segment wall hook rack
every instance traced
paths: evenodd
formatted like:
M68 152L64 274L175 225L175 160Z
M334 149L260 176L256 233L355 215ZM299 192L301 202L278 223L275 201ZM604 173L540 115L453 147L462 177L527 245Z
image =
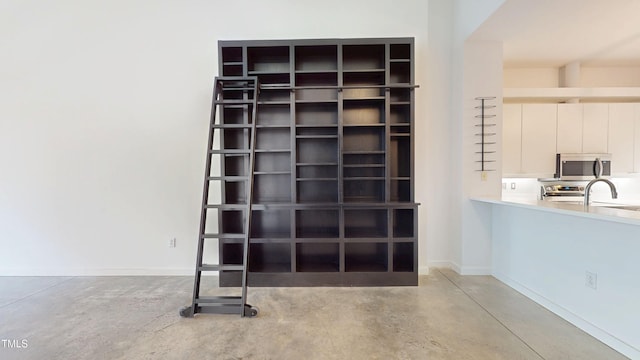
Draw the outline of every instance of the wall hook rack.
M495 138L496 134L495 129L496 123L489 120L495 118L496 114L489 114L490 110L496 108L496 105L491 103L491 101L496 99L496 97L477 97L474 99L480 101L480 105L475 107L481 113L474 117L479 120L479 123L474 125L478 130L474 135L480 139L474 143L480 146L480 150L475 152L475 153L480 155L480 159L475 161L481 165L479 170L483 172L488 171L495 171L495 168L491 168L490 164L495 163L496 161L491 154L496 154L495 146L496 142Z

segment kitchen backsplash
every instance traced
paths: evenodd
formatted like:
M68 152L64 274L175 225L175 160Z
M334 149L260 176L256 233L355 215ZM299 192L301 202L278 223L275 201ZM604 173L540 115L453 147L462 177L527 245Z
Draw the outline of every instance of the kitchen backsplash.
M502 195L503 199L530 199L539 199L541 194L541 187L544 183L535 178L502 178ZM618 194L618 202L640 203L640 178L610 178L617 188ZM592 192L591 199L595 201L611 201L611 194L609 188L606 184L595 184L592 188ZM572 183L586 185L587 181L572 182Z

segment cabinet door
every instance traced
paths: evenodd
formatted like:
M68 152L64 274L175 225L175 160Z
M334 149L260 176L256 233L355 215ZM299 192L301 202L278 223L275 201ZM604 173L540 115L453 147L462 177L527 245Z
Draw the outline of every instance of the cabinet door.
M536 176L544 177L553 175L555 171L556 140L557 104L522 104L522 172Z
M582 150L583 108L582 104L558 104L557 125L557 153L581 153Z
M626 103L609 104L609 128L608 141L609 145L608 150L612 155L612 173L617 174L622 174L634 172L634 145L636 113L636 104Z
M608 112L609 104L584 104L583 117L583 142L582 153L608 153L608 124L609 116Z
M502 168L503 175L508 174L517 174L521 172L522 118L522 104L503 104L503 126L502 130L503 134L502 138L503 140L502 153L503 163Z

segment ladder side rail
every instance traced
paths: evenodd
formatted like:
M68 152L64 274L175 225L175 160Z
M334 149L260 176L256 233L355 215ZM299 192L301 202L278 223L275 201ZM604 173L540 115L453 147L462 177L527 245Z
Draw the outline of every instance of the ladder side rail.
M244 307L246 306L247 294L249 252L251 232L252 207L253 203L255 156L255 150L257 139L257 112L259 92L260 87L257 76L252 79L254 83L253 94L253 107L251 116L252 123L250 139L249 169L247 189L247 210L245 226L245 236L243 250L243 261L241 302L243 307L241 310L241 316L244 317L245 315Z
M211 169L211 160L212 156L209 152L213 145L215 128L213 126L215 122L217 108L216 103L221 91L221 86L217 77L214 80L214 90L212 98L212 109L210 117L210 124L206 158L201 211L199 234L198 235L198 244L196 264L193 295L192 300L192 312L196 313L198 309L197 300L199 298L201 278L201 266L203 261L204 241L205 241L204 236L206 229L207 211L207 207L209 192L209 187L210 183L208 179Z

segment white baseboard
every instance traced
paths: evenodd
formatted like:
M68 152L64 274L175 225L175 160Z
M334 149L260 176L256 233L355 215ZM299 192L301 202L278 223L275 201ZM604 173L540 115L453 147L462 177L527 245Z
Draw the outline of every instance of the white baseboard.
M429 275L429 267L431 266L419 266L418 269L418 274L421 275Z
M443 268L452 269L452 264L450 261L444 260L439 260L435 261L430 261L427 263L427 267L430 268Z
M428 263L428 267L439 268L447 268L452 270L461 275L491 275L493 270L489 267L475 267L461 266L455 262L442 260L443 261L431 261Z
M8 269L0 268L0 276L194 276L194 268L138 268L122 269L100 268L95 269L79 268L67 268L49 269L39 268L20 269L12 268Z
M460 271L460 275L491 275L493 270L489 267L473 267L463 266Z
M125 268L121 269L105 268L97 268L93 269L83 268L60 268L56 269L34 268L0 268L0 276L190 276L194 275L194 268ZM461 268L456 264L449 261L433 261L424 266L419 266L418 271L419 275L429 275L429 268L448 268L453 270L462 275L486 275L491 274L490 269L465 267Z
M494 272L493 276L499 280L537 303L552 312L609 346L624 355L632 359L640 359L640 350L630 345L604 330L598 327L581 317L521 284L507 276Z

